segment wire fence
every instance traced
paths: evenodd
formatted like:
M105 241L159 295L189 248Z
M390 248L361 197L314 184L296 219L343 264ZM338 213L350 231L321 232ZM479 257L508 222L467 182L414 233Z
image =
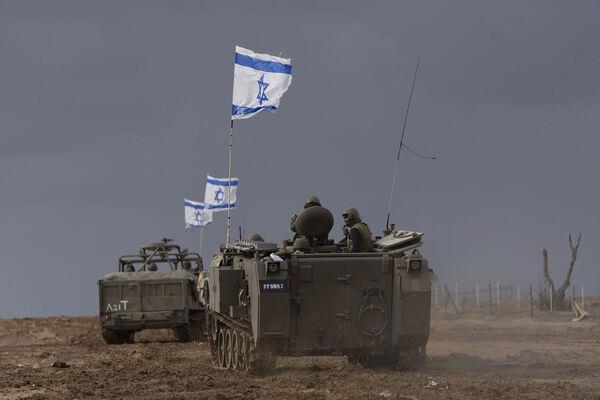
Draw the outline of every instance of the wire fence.
M434 310L450 313L462 313L472 311L483 311L492 314L499 312L516 312L520 313L528 311L532 317L537 305L538 289L532 285L524 285L520 283L512 283L488 282L482 285L476 281L470 290L459 290L459 286L464 288L464 284L456 282L450 288L448 284L438 283L433 283L431 293L431 303ZM582 310L585 308L585 298L583 284L577 291L574 284L568 298L571 303L576 302L580 305ZM550 311L553 311L552 302L550 300Z

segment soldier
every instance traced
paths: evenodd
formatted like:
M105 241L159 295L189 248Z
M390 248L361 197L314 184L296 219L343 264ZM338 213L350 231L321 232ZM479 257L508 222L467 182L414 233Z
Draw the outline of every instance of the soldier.
M315 206L321 206L320 200L317 196L311 195L313 196L308 197L304 205L304 209L306 209ZM299 236L296 229L295 224L296 219L298 214L294 214L291 218L290 228L293 233L294 231L294 239L298 238Z
M251 241L260 242L264 242L264 240L262 236L258 233L254 233L249 236L248 236L247 240Z
M361 220L358 210L354 208L346 208L342 215L344 219L344 224L343 233L345 237L346 249L349 252L367 252L371 250L372 241L371 238L372 234L367 224L361 221Z

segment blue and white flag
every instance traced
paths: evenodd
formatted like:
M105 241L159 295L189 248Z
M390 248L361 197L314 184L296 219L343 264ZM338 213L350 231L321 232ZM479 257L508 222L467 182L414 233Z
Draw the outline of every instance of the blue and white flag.
M193 227L199 227L204 226L211 222L212 222L212 212L205 208L205 206L203 203L191 201L192 200L185 199L185 229Z
M247 119L265 109L273 111L277 109L282 96L290 86L292 75L291 59L277 57L266 54L260 54L236 45L235 52L234 79L232 109L232 119Z
M232 210L236 205L236 193L239 182L239 178L231 178L231 182L226 178L215 178L207 174L207 180L205 194L205 205L208 210L213 211L220 211L227 210L229 203Z

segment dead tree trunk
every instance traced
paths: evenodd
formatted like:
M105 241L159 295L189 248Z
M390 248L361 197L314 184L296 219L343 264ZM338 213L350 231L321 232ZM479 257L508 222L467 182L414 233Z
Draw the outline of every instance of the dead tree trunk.
M561 305L561 310L566 310L570 309L570 305L565 301L566 292L571 285L571 278L577 256L578 249L580 244L581 234L579 234L577 241L574 247L572 239L570 234L569 237L569 243L571 255L569 267L565 280L561 286L556 293L556 303Z
M576 245L573 245L572 237L569 234L569 242L571 257L567 274L563 283L557 290L551 277L548 262L548 251L543 248L543 267L544 287L538 288L538 305L541 310L550 310L552 303L552 308L556 310L570 310L570 305L565 299L567 291L571 285L571 278L577 257L578 249L580 244L581 234L579 234Z
M543 274L545 286L541 288L538 287L538 305L540 309L545 310L550 310L550 297L555 298L556 293L555 286L550 274L548 263L548 253L547 249L543 248L542 250L543 260Z

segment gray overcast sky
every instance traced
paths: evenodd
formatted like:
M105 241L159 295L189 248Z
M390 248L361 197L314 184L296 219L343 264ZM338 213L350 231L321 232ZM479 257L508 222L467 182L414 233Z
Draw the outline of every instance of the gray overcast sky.
M547 247L556 281L562 279L568 262L568 233L583 234L574 280L589 292L600 292L600 272L595 252L600 240L599 134L600 118L600 3L593 1L266 1L0 1L0 317L94 314L97 306L96 279L115 269L118 256L165 236L197 250L199 233L183 231L183 197L203 200L205 174L227 176L226 151L235 45L292 58L293 81L276 114L264 113L236 124L233 171L240 179L239 208L233 212L233 224L277 242L290 236L289 219L313 193L337 216L334 237L340 238L340 209L356 206L375 233L383 228L401 126L417 55L422 61L407 127L406 144L419 152L437 155L438 161L426 161L403 153L392 218L401 227L425 232L424 252L444 283L469 288L477 281L537 283L541 280L541 247ZM203 255L206 261L225 236L225 213L220 213L206 230Z

